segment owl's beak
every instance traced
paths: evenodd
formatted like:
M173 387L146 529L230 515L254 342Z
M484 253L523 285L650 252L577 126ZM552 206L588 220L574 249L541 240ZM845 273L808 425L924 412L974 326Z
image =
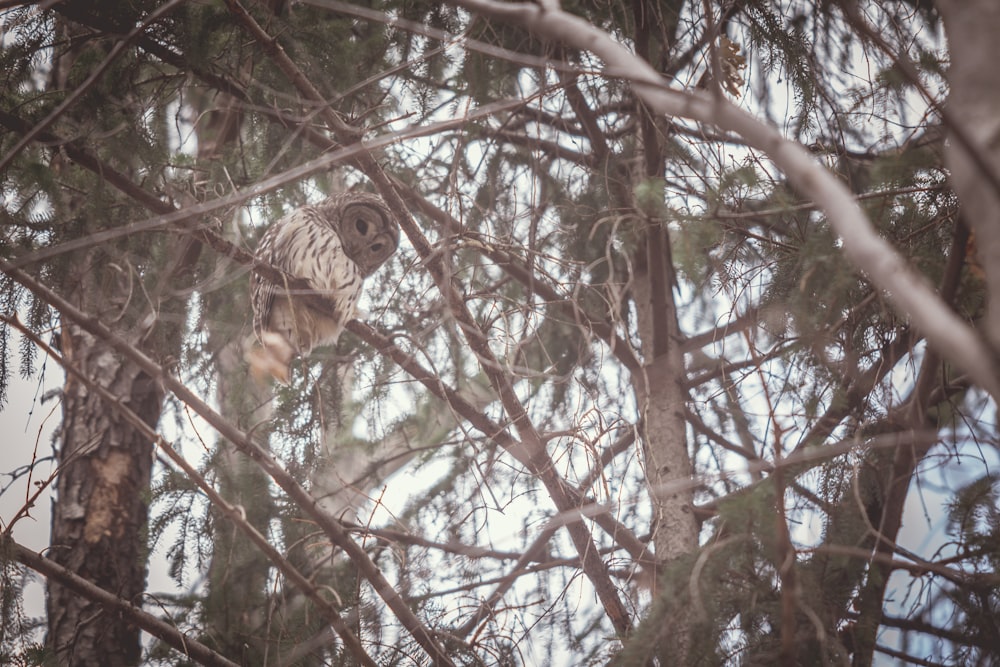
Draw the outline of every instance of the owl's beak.
M363 249L368 259L368 271L364 274L366 278L371 275L394 254L398 245L398 240L394 235L387 232L383 232L378 235Z

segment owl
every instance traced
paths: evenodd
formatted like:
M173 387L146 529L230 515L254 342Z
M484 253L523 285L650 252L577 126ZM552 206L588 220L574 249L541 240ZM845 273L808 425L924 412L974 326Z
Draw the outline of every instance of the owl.
M251 275L251 298L254 316L253 325L258 343L246 354L253 373L259 380L268 374L286 385L289 379L289 363L294 356L308 354L314 347L335 343L346 323L354 317L363 282L395 252L399 239L398 221L380 197L367 193L355 192L337 194L316 205L300 207L279 220L262 237L255 254L256 258L309 283L316 298L306 298L283 285L274 283L255 274Z

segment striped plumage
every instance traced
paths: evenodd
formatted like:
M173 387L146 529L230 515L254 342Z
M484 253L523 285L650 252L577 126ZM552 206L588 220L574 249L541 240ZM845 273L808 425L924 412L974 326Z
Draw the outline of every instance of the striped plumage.
M269 373L283 382L288 382L288 364L294 354L307 354L315 347L334 343L348 320L354 317L364 278L371 274L395 252L399 235L398 223L381 198L367 193L341 193L316 205L298 208L275 223L263 236L256 251L257 258L309 283L324 303L322 308L317 308L316 299L304 299L292 291L253 274L251 280L251 296L254 313L254 330L261 347L256 347L247 355L254 373L259 376Z

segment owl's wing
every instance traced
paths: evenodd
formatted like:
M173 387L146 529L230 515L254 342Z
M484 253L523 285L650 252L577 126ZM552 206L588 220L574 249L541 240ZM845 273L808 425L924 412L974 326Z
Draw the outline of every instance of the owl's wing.
M251 279L251 300L253 312L253 330L258 340L260 340L270 316L271 309L274 302L275 284L252 272ZM258 260L274 265L271 248L276 234L277 226L273 226L263 236L257 249L255 255Z
M316 214L306 206L291 212L269 228L261 239L255 254L258 259L295 276L303 277L301 267L296 264L303 262L307 242L307 231L311 226L311 219ZM254 273L251 282L251 299L254 313L253 328L258 339L262 338L263 332L267 330L276 297L285 293L285 287L276 284Z

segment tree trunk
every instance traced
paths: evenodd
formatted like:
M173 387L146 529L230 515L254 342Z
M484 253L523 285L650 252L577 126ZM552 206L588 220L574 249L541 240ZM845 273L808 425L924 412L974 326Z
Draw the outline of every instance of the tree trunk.
M219 511L213 508L213 550L208 575L208 590L205 603L211 634L210 645L224 655L244 665L263 665L267 649L267 629L263 630L268 606L267 585L271 564L263 553ZM248 335L250 312L247 275L239 278L240 284L204 293L206 312L212 313L212 320L229 324L221 329L214 326L210 329L209 346L217 351L215 369L217 381L216 397L221 415L247 433L263 428L261 439L266 438L267 426L272 414L273 387L256 384L247 371L243 353L253 341ZM219 439L213 466L220 495L242 508L248 522L262 534L268 534L277 510L270 491L270 480L260 467L226 440ZM201 120L197 126L198 158L210 176L201 185L210 193L216 183L224 181L227 154L236 147L244 119L239 100L226 93L206 96L195 87L189 96ZM227 258L219 258L223 268L216 274L240 270ZM249 79L253 59L248 59L241 65L241 75Z
M60 470L54 484L55 498L52 511L49 558L102 588L140 606L146 583L148 497L153 461L152 444L82 384L68 377L62 395L63 416L57 455ZM137 665L141 660L140 630L97 604L76 595L52 579L47 586L47 649L55 655L55 664L106 667ZM153 428L159 422L162 395L153 379L115 352L108 343L69 323L60 331L60 345L66 360L112 394ZM106 322L113 321L119 330L139 320L132 310L135 275L127 257L114 256L111 245L64 260L63 294L83 310ZM92 32L63 20L57 28L71 46L61 52L52 69L49 87L57 91L72 90L88 72L76 65L91 54L106 55L108 43L94 38ZM88 202L83 187L51 202L62 220L79 222L86 228L100 229L107 221L87 218L99 210ZM77 175L62 153L53 154L51 168L71 182ZM82 109L74 108L65 115L85 115Z
M654 651L662 664L687 665L692 657L691 621L679 590L687 590L674 580L667 570L698 547L698 525L693 514L693 495L690 487L678 488L691 478L693 471L688 449L685 413L684 364L674 291L675 277L667 221L662 218L663 196L650 197L650 192L658 192L666 171L665 143L669 141L670 131L663 118L654 115L637 102L641 142L641 172L636 174L633 189L634 205L644 221L643 243L633 258L634 271L632 285L644 362L643 375L636 383L637 403L641 417L646 475L653 513L653 543L660 570L654 590L654 599L664 615L655 636ZM636 52L655 66L664 67L682 2L663 8L657 17L645 3L633 3L633 13L636 23ZM636 190L641 187L645 194L637 197Z
M246 665L263 664L266 647L260 629L263 624L267 607L267 580L271 564L262 552L218 511L213 509L213 552L208 574L207 621L212 629L212 646L231 659ZM269 488L270 480L260 467L227 441L219 439L214 465L218 491L228 501L242 508L248 522L263 534L267 534L276 510ZM242 356L242 341L237 337L224 345L217 357L216 371L218 378L217 397L221 414L246 432L265 421L270 415L270 387L256 387L248 374Z
M688 451L684 413L686 393L682 385L684 374L683 358L678 341L679 332L670 276L669 246L663 226L655 223L648 229L647 256L633 275L633 290L645 362L643 377L637 383L637 401L642 419L646 474L653 511L653 542L657 559L663 569L697 548L698 528L694 515L691 488L676 488L691 478L692 466ZM671 657L665 664L685 665L690 648L689 625L685 617L666 618L658 635L657 652L663 657ZM678 586L664 584L662 568L654 594L674 596Z
M146 543L147 499L153 459L152 445L83 385L68 378L63 395L63 418L59 455L60 467L52 516L51 547L47 556L84 578L134 604L141 604L146 581ZM106 611L97 603L81 598L51 579L48 588L47 611L49 624L47 644L56 654L59 665L87 665L113 667L139 664L141 655L139 629ZM160 416L161 396L151 378L129 363L124 363L108 344L70 324L62 328L61 345L67 360L115 395L152 427ZM86 284L80 290L81 306L90 312L99 293L93 284Z

